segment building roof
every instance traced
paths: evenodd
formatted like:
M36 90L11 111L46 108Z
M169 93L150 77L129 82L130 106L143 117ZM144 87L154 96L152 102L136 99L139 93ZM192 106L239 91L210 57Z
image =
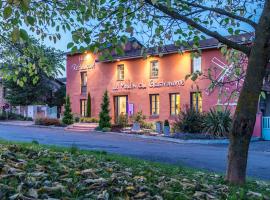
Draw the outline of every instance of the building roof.
M190 46L191 48L193 46L193 42L189 42L190 47L189 47L185 46L177 46L174 44L166 45L162 48L161 48L157 54L156 49L156 47L150 48L145 52L149 55L158 55L159 53L166 54L176 53L180 51L191 51ZM141 48L137 49L134 49L127 51L126 50L124 55L111 55L113 56L113 60L122 60L143 57L142 53ZM255 33L246 33L244 34L229 36L226 37L232 41L239 43L249 43L253 40L254 34ZM201 40L199 42L199 49L204 50L202 49L206 49L217 48L220 44L220 43L217 39L213 38L207 38L209 39ZM104 60L106 61L101 61L103 62L107 62L112 60Z

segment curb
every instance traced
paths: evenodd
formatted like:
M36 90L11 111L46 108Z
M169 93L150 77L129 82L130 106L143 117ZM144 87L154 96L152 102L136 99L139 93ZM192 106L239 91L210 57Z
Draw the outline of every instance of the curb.
M213 140L185 140L173 138L158 136L150 136L134 134L129 134L114 132L109 132L97 131L95 132L106 134L112 134L122 136L126 136L138 138L145 139L149 139L161 141L170 142L181 144L229 144L229 140L228 139L224 139L218 140L219 139Z

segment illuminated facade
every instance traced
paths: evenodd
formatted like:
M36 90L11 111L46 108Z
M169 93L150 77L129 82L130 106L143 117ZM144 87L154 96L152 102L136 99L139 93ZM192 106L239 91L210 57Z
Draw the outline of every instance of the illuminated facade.
M185 80L185 76L196 70L206 74L210 67L216 67L215 61L221 63L226 63L218 48L218 42L212 38L201 42L202 55L197 58L191 58L191 54L188 50L182 54L177 53L176 47L172 46L168 46L166 51L162 57L152 54L145 59L140 56L140 45L134 45L137 47L133 49L132 40L125 50L125 56L119 57L115 56L113 61L98 61L97 56L90 53L67 55L67 92L70 96L71 100L72 111L81 116L85 116L86 110L87 93L91 94L91 113L93 117L98 117L103 94L107 88L110 98L110 108L113 121L122 113L130 115L139 111L146 115L148 121L156 121L168 119L173 120L178 113L187 106L191 106L198 111L208 111L211 107L223 106L225 102L221 102L218 96L219 91L216 89L209 92L210 81L206 79L197 80L195 84L191 79ZM231 109L235 108L236 103L234 102L228 102Z

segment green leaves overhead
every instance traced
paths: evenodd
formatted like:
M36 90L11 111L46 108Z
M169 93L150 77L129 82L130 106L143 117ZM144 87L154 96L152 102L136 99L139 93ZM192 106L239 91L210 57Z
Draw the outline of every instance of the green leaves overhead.
M12 14L12 9L9 5L8 7L5 7L4 10L3 15L4 19L8 19Z

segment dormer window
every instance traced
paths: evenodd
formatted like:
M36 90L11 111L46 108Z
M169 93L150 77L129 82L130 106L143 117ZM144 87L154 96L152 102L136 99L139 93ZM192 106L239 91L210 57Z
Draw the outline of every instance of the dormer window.
M122 64L120 65L118 65L117 68L117 79L120 80L124 80L124 65Z
M197 57L193 57L192 60L192 67L191 72L193 73L198 72L202 72L201 60L201 56Z
M159 74L159 72L158 61L151 61L150 66L150 76L151 80L153 78L158 78Z

